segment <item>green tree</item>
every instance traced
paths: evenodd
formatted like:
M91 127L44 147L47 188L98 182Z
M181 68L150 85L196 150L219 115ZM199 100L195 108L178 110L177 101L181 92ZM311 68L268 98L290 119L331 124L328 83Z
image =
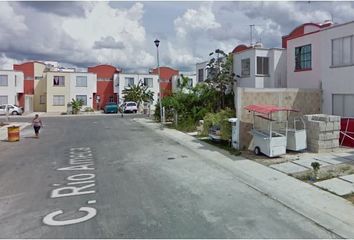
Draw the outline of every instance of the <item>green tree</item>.
M140 81L137 85L133 85L128 88L125 88L122 92L125 101L133 101L137 103L139 109L140 104L144 102L152 102L153 100L153 98L154 92L148 89L148 86L146 86Z
M80 110L83 105L83 103L84 103L82 99L77 100L73 99L72 99L71 103L72 107L72 110L73 114L77 114Z
M215 51L209 54L209 56L213 56L209 61L207 65L208 71L208 77L206 81L211 86L218 91L219 97L218 110L225 108L225 98L228 89L230 90L229 94L233 95L233 85L235 81L235 75L233 72L233 58L232 54L227 54L223 51L217 48ZM234 108L233 103L230 107Z

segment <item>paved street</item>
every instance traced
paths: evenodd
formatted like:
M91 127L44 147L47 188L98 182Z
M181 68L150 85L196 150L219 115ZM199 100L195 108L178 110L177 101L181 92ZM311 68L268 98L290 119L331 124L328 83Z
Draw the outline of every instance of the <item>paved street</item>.
M39 139L35 139L31 128L23 129L21 141L16 143L0 142L0 238L7 238L331 238L336 237L323 228L276 201L238 181L235 174L202 157L195 152L170 139L164 138L133 120L132 116L121 118L115 115L99 116L43 118L44 126Z

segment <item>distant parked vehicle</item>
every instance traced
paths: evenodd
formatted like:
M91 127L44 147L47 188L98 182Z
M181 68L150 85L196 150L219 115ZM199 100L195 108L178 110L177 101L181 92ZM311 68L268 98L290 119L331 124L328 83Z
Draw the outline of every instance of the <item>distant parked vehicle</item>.
M123 111L125 113L129 113L127 112L133 113L137 113L138 108L137 107L137 103L135 102L130 101L128 102L124 102L120 107L120 111Z
M20 107L16 105L10 104L4 104L0 105L0 115L6 115L6 112L7 110L10 115L22 115L23 113L23 109Z
M113 102L109 102L105 105L104 109L104 113L118 113L118 107L117 103Z

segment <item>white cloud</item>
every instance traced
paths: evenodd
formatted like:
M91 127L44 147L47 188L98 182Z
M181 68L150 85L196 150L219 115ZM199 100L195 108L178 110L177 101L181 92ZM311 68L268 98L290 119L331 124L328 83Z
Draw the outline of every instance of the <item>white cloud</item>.
M211 4L202 4L199 9L188 9L182 16L175 19L174 24L177 36L183 38L185 38L188 34L193 33L207 31L207 30L220 28L221 26L216 20L214 15L212 11Z
M17 59L8 58L5 54L1 54L0 57L0 69L5 70L12 70L13 68L13 64L16 64L20 62L21 61L15 60Z

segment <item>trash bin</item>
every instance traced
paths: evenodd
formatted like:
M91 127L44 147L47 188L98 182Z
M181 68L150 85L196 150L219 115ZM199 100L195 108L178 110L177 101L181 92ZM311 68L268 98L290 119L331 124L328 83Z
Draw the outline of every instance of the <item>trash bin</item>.
M18 126L12 126L8 127L8 141L11 142L19 141L20 139L20 127Z

